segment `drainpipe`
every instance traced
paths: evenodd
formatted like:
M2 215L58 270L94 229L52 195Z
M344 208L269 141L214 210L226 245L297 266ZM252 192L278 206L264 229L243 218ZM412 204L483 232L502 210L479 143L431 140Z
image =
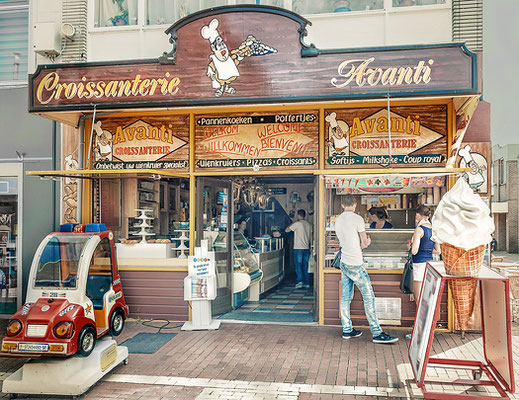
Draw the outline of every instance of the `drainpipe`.
M57 199L60 195L61 190L58 191L58 186L56 180L52 180L52 194L53 192L52 201L52 217L54 230L52 231L57 231L58 226L60 221L58 220L59 216L57 209L58 203ZM58 162L57 139L57 131L58 127L56 121L52 121L51 150L52 148L52 169L57 171L58 167Z
M80 169L85 169L83 164L84 154L84 132L85 122L82 116L79 121L79 136L78 159L78 165ZM83 179L77 179L78 184L77 199L77 222L80 223L82 222L82 201L83 183Z

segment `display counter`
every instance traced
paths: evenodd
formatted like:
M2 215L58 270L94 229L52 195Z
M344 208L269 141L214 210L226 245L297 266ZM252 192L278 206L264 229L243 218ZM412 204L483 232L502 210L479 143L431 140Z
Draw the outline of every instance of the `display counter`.
M263 276L263 272L259 269L259 265L252 248L246 238L240 232L236 231L233 234L233 261L232 290L232 307L235 309L240 307L248 300L255 301L259 301L260 282ZM215 251L222 251L227 248L226 237L226 232L219 232L214 241L214 247Z
M284 279L284 249L277 250L261 253L255 253L259 267L263 274L263 278L260 284L260 295L275 287Z
M183 300L183 281L187 274L188 259L175 258L124 258L118 257L117 260L126 302L130 308L130 317L135 318L159 318L176 321L185 321L189 319L189 304Z
M412 239L414 229L367 229L366 232L371 239L371 243L369 247L363 250L365 264L367 269L380 270L395 270L402 271L404 267L408 254L407 241Z
M366 232L371 239L371 245L362 251L366 269L369 273L371 282L376 298L377 315L382 324L398 326L412 326L415 317L416 309L414 298L410 295L402 293L399 287L401 276L408 254L407 241L412 239L414 229L367 229ZM325 292L325 306L328 310L325 314L325 324L338 324L341 273L340 271L331 267L331 263L340 245L335 233L335 228L331 226L326 228L325 274L324 278ZM355 287L355 293L351 305L351 316L354 324L365 325L367 322L364 314L362 297ZM447 328L447 294L442 299L441 314L439 320L439 327Z
M180 271L187 271L188 262L188 258L127 258L117 257L118 265L120 270L125 270L129 269L138 270L151 270L156 269Z

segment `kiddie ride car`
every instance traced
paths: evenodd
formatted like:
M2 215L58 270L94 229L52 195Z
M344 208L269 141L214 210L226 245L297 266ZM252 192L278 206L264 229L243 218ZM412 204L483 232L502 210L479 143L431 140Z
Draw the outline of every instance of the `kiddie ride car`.
M111 369L121 362L127 362L128 352L127 347L117 346L115 340L101 336L117 336L122 332L129 310L124 299L114 251L113 233L106 230L105 224L71 225L61 225L60 232L50 234L40 243L33 260L29 276L26 303L10 318L1 349L4 354L34 356L51 355L55 358L44 357L30 362L4 381L3 391L13 393L81 394ZM84 383L80 389L67 388L67 382L76 379L75 372ZM63 358L77 353L80 357ZM32 380L28 386L21 382ZM85 373L90 368L91 374Z

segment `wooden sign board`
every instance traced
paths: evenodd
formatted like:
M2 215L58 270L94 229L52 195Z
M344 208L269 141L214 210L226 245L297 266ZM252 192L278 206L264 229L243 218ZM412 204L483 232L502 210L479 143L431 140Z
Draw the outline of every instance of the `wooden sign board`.
M180 172L189 170L189 117L185 115L170 115L168 116L147 116L142 118L112 117L95 119L93 132L91 160L93 169L101 170L162 169L174 170ZM90 143L91 120L85 130L87 134L86 143Z
M193 14L179 21L168 30L174 50L159 63L158 59L135 61L47 65L39 67L30 78L29 112L36 112L92 109L94 103L100 109L205 105L332 100L433 95L468 94L476 93L476 55L460 44L390 47L386 48L321 50L305 44L307 20L286 10L266 7L241 5L233 7L218 7ZM171 47L165 35L164 51Z
M389 112L385 107L370 108L325 110L325 136L326 144L325 148L326 168L346 168L350 166L371 168L378 166L406 167L413 166L441 166L445 164L447 152L447 105L433 105L427 106L391 107Z
M313 111L303 111L288 113L262 113L226 114L195 116L195 148L196 170L245 170L252 171L298 169L296 170L310 170L318 168L318 113Z

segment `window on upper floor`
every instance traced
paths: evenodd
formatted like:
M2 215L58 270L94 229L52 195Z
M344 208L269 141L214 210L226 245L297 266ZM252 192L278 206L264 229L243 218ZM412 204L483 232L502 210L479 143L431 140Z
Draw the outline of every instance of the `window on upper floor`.
M300 0L94 0L95 8L95 27L104 27L138 25L170 25L182 18L195 12L212 7L237 4L252 4L273 6L290 10L302 15L315 14L348 12L353 11L380 10L384 9L384 3L391 0L324 0L320 1ZM425 3L433 0L417 0ZM439 3L447 0L435 0Z
M442 4L446 4L446 0L392 0L393 2L393 7L401 7L416 6L433 5Z
M27 82L28 44L28 1L12 0L0 0L0 83Z

